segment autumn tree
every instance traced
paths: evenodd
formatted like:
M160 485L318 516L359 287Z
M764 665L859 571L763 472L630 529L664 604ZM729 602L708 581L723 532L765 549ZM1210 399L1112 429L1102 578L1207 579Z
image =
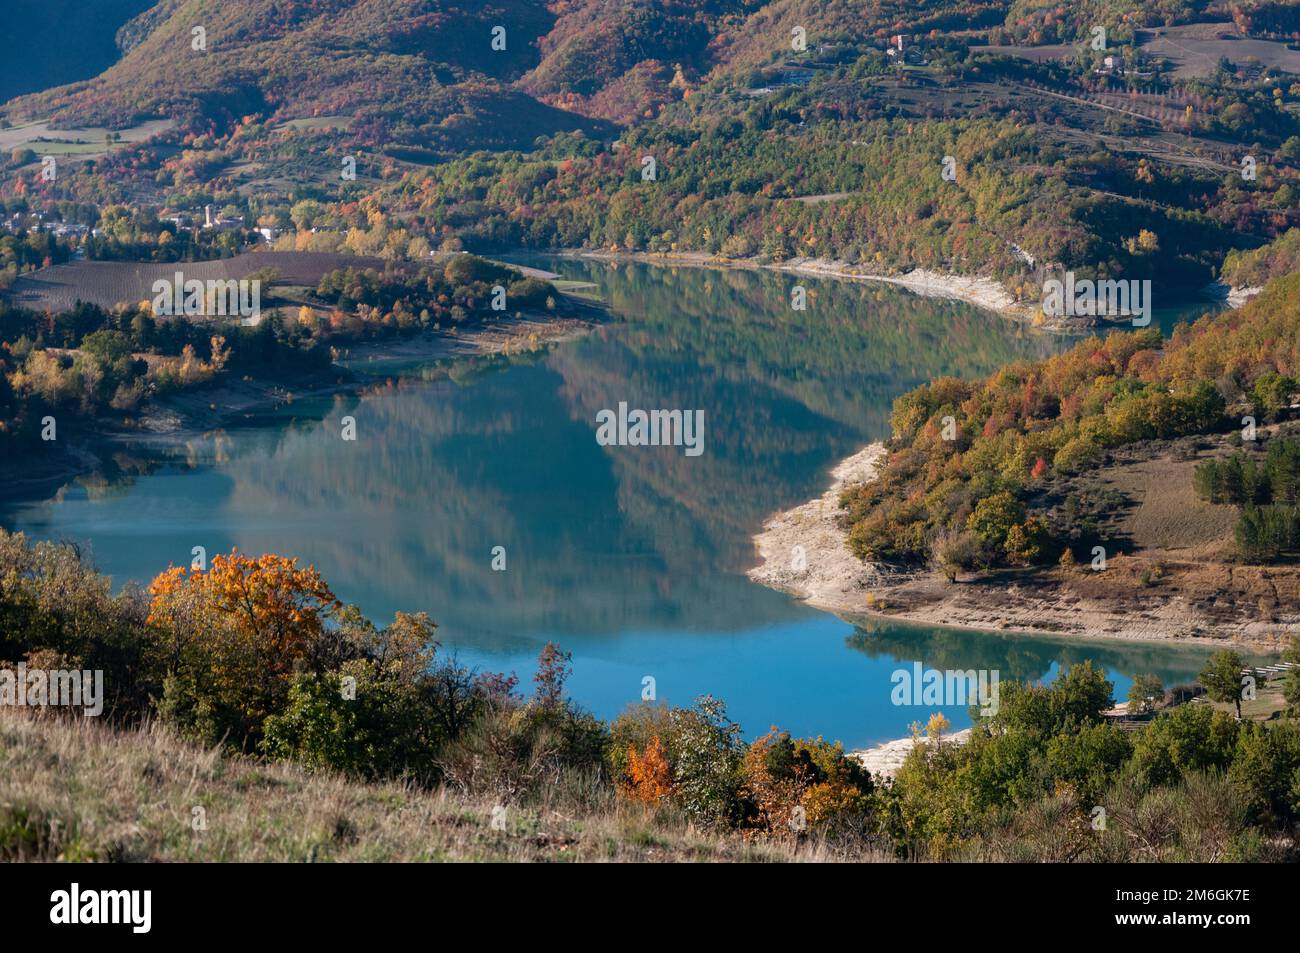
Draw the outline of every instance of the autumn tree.
M230 357L230 348L226 346L226 338L221 335L215 335L210 338L211 355L210 363L213 370L219 372L224 369Z
M774 729L751 744L744 755L744 794L753 805L756 815L751 822L757 830L780 836L796 833L806 824L806 810L801 817L797 812L810 785L816 780L811 764L797 755L794 741L787 732L780 732Z
M168 648L163 658L166 714L212 742L227 734L237 743L245 743L259 733L263 719L282 705L294 667L307 662L332 634L326 625L342 607L314 567L300 568L296 560L269 554L254 559L235 552L214 557L210 570L173 568L159 575L150 586L149 624L161 633Z
M535 701L544 709L554 709L562 706L564 685L571 671L571 653L562 651L556 643L548 642L539 655L537 672L534 678L535 686Z
M634 745L628 745L627 754L626 780L619 789L628 798L648 804L657 804L669 798L673 792L671 769L665 747L656 734L641 753Z
M970 532L948 530L939 531L932 543L931 549L933 561L942 571L949 583L955 583L960 573L978 568L981 564L983 552L979 542Z

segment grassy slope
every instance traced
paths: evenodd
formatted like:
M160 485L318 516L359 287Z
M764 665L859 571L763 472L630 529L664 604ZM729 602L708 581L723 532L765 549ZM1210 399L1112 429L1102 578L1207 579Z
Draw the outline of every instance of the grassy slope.
M491 829L492 803L466 802L447 792L428 793L394 784L364 784L282 763L268 764L189 746L158 729L120 732L91 719L38 718L5 710L0 717L0 861L314 861L780 861L829 858L777 844L754 845L735 837L714 837L647 813L637 806L597 799L583 816L541 809L510 808L505 832ZM196 806L205 809L207 831L195 832L190 824Z

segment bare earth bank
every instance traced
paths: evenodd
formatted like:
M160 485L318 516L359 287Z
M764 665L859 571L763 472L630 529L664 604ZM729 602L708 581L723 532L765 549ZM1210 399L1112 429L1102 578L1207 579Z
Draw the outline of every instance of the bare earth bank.
M871 444L832 470L832 484L821 497L772 517L753 539L761 562L747 573L752 580L790 593L816 607L847 617L871 615L930 625L1080 638L1137 641L1171 640L1183 644L1221 645L1232 641L1255 651L1279 650L1289 636L1300 633L1300 617L1265 623L1237 613L1209 615L1179 592L1143 592L1140 599L1110 594L1112 588L1093 584L1092 579L1073 580L1057 571L1003 573L991 579L948 583L940 573L931 570L895 571L861 561L849 551L838 502L844 487L873 478L885 455L883 445Z

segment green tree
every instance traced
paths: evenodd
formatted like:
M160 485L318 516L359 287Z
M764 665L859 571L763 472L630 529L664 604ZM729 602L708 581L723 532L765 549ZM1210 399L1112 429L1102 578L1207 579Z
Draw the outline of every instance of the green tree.
M1251 396L1256 412L1263 416L1271 416L1289 405L1291 397L1295 392L1297 386L1295 380L1271 370L1262 374L1257 378L1251 391Z
M967 528L987 547L1000 555L1004 553L1008 534L1013 527L1023 522L1025 517L1024 506L1010 492L1000 491L979 501L967 522Z
M1062 729L1100 723L1104 712L1113 705L1114 683L1105 678L1104 670L1093 665L1090 659L1082 663L1073 665L1053 683L1053 713L1056 724Z
M1241 702L1243 694L1243 663L1241 658L1235 651L1225 650L1217 653L1211 658L1199 675L1199 679L1212 700L1222 703L1232 702L1235 706L1237 719L1241 720Z
M686 814L698 823L711 828L725 828L737 822L742 808L740 792L744 781L743 766L744 747L739 726L731 722L721 701L704 695L693 709L672 709L670 747L674 755L674 778L678 800Z
M518 276L512 271L480 257L467 253L457 255L450 259L445 267L444 276L447 281L454 286L461 286L478 282L505 281Z
M1266 563L1275 561L1286 551L1295 546L1300 530L1296 507L1283 504L1269 504L1264 506L1247 505L1242 512L1235 530L1235 538L1239 552L1244 559L1253 563Z
M1128 771L1142 784L1148 786L1164 786L1176 784L1189 772L1226 769L1231 762L1239 727L1228 714L1203 705L1180 705L1160 715L1146 728L1138 734Z
M1195 468L1193 480L1195 492L1200 499L1212 503L1220 503L1224 501L1224 482L1219 463L1214 460L1207 460Z
M1252 821L1256 823L1287 823L1294 817L1298 803L1295 798L1300 781L1300 726L1293 724L1268 725L1256 722L1247 722L1241 726L1229 776L1246 798Z
M1283 655L1283 661L1294 663L1294 667L1288 670L1285 677L1283 688L1284 698L1290 705L1300 705L1300 636L1294 637Z
M1143 713L1154 709L1162 700L1164 693L1164 689L1161 679L1157 676L1151 674L1137 675L1131 684L1128 696L1129 710L1130 714Z
M1129 735L1112 724L1095 724L1077 731L1058 734L1049 741L1046 748L1047 765L1053 785L1059 781L1072 785L1087 803L1098 803L1116 778L1132 754L1132 743Z

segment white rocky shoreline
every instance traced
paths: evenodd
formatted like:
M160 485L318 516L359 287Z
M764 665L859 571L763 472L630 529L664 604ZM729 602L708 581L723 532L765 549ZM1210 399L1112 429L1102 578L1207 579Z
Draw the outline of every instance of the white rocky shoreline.
M831 484L821 496L770 518L753 539L761 562L746 573L755 582L790 593L818 607L844 607L844 597L861 593L882 577L875 567L858 559L845 545L845 534L839 523L839 499L845 487L871 481L888 453L882 443L872 443L844 460L831 471Z
M871 616L949 628L1012 631L1031 635L1125 641L1155 641L1222 648L1229 632L1214 639L1180 634L1186 622L1184 610L1147 614L1140 624L1101 602L1073 599L1066 601L1024 593L1019 607L990 609L976 592L963 602L955 598L899 611L891 605L889 613L882 611L892 591L917 574L890 572L859 559L849 550L839 502L845 488L874 479L888 454L885 445L872 442L833 468L830 485L819 497L770 517L753 539L760 562L746 572L752 581L789 593L815 607L849 619ZM917 742L911 736L849 753L877 775L892 776ZM960 745L969 737L969 729L944 737ZM1268 646L1252 645L1253 650L1266 651Z
M918 743L926 741L925 735L921 734L889 741L871 748L848 752L847 756L855 759L874 776L892 778ZM967 728L959 731L942 735L942 740L946 743L961 745L969 740L972 729Z
M1023 320L1032 318L1034 310L1030 305L1018 301L1000 281L986 276L972 276L918 269L899 274L883 274L848 261L810 258L793 258L778 262L764 262L756 258L732 259L701 252L652 253L644 252L611 252L592 249L565 249L559 253L564 256L607 261L640 261L652 264L731 269L762 269L843 280L881 282L900 286L924 296L961 300L979 307Z
M874 479L888 452L882 443L872 443L833 468L830 485L820 497L770 517L753 539L759 562L746 572L750 580L788 593L814 607L848 618L871 616L945 628L1015 632L1043 637L1217 646L1233 641L1256 651L1280 651L1281 645L1270 634L1292 635L1300 626L1287 623L1201 621L1197 635L1198 615L1186 600L1144 604L1142 612L1124 611L1101 597L1068 595L1022 582L1000 585L996 594L975 581L954 587L941 585L927 571L892 570L860 560L848 548L839 501L845 488ZM919 584L929 586L928 598L900 606Z
M797 257L777 262L761 260L755 257L736 259L703 252L619 252L580 248L571 248L558 251L561 256L606 261L638 261L651 264L728 269L761 269L842 280L886 283L902 287L922 296L959 300L1019 321L1035 321L1035 327L1050 332L1077 332L1078 328L1067 320L1052 317L1045 320L1033 302L1019 300L1004 283L990 276L968 275L917 268L901 273L884 273L855 262L817 258ZM1262 291L1262 287L1241 287L1212 283L1201 292L1208 298L1222 301L1231 309L1237 309Z

